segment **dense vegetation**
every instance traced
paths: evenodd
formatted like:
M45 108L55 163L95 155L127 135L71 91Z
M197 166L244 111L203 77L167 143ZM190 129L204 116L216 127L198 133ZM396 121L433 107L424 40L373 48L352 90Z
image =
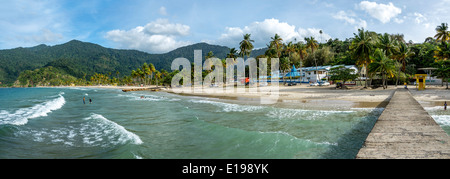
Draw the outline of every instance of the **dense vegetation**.
M50 66L63 70L64 72L77 78L81 78L88 81L95 73L102 74L114 73L119 72L120 77L130 76L132 71L146 63L153 63L158 70L164 69L170 71L170 66L173 59L180 57L187 58L193 62L194 49L203 49L203 56L206 56L208 52L213 51L217 57L225 58L230 49L227 47L201 43L179 48L173 51L163 54L150 54L134 50L120 50L107 48L94 44L73 40L64 44L52 46L41 45L29 48L19 48L7 50L0 50L0 82L4 85L10 85L14 83L22 72Z
M378 33L360 29L351 38L343 40L335 39L330 39L325 43L320 43L313 37L304 38L304 41L286 42L276 33L265 49L254 50L251 34L245 34L239 45L239 49L201 43L179 48L168 53L162 54L150 54L134 50L120 50L105 48L95 44L82 42L74 40L62 45L51 46L41 45L30 48L19 48L0 51L0 81L5 85L14 83L18 86L53 85L67 85L71 84L80 85L111 84L123 85L150 84L162 85L170 83L173 76L177 71L169 73L172 60L179 57L184 57L193 62L194 50L202 49L204 59L210 57L216 57L222 59L225 67L225 58L250 57L262 57L270 59L275 58L280 58L280 69L284 72L289 71L294 64L296 67L309 66L336 65L340 64L349 65L356 65L360 68L367 67L365 79L381 79L383 88L388 84L399 84L412 81L418 68L431 67L439 68L433 73L447 81L449 77L450 33L447 23L443 23L436 28L436 36L427 38L423 43L406 42L401 34ZM370 85L370 81L366 81L365 86ZM206 71L203 76L210 72Z

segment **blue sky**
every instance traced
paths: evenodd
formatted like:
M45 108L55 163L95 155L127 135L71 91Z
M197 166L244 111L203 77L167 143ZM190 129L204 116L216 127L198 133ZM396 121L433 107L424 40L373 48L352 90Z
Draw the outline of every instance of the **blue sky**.
M311 0L307 1L291 0L278 1L270 0L167 0L163 1L149 0L37 0L0 0L0 49L6 49L18 47L29 47L41 44L53 45L64 43L73 39L100 44L105 47L125 49L135 49L152 53L164 53L179 47L200 42L204 42L232 47L237 47L244 33L250 33L255 41L254 46L258 48L264 47L270 41L270 37L277 33L286 41L299 41L309 36L313 36L320 41L324 41L330 38L344 39L353 37L353 33L362 27L370 31L404 34L406 41L423 42L426 37L434 36L436 26L443 22L450 23L450 0L412 0L408 1L360 0ZM318 34L321 29L323 34Z

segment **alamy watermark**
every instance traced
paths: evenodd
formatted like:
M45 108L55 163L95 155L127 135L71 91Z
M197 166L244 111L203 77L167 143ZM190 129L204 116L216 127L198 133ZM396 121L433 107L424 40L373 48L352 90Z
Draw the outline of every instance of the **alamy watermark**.
M269 67L267 58L258 58L259 64L255 58L249 58L245 60L239 57L235 59L231 58L226 59L225 80L224 77L224 65L219 58L207 58L203 64L202 55L202 50L194 50L194 62L193 66L187 58L177 58L172 62L171 69L174 70L181 70L172 78L171 85L174 93L252 93L259 97L261 104L273 104L278 101L279 93L279 58L270 58L270 64L271 74L268 76L268 69ZM202 74L204 70L210 72L203 78ZM246 74L246 66L248 66L248 74Z

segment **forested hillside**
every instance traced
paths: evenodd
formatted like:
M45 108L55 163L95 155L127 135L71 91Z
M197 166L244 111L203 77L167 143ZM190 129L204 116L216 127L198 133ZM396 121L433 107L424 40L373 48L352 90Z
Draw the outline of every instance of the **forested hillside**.
M183 57L193 61L194 51L201 49L203 53L203 59L209 52L213 52L214 56L220 58L225 58L230 49L227 47L202 43L195 44L179 48L170 52L163 54L151 54L135 50L122 50L106 48L96 44L73 40L64 44L52 46L43 45L27 48L18 48L7 50L0 50L0 81L4 84L11 84L16 80L20 73L26 70L34 70L39 68L51 66L63 70L68 74L78 78L88 78L96 73L106 74L119 72L120 76L130 75L132 70L138 68L144 63L153 63L158 70L164 69L170 71L171 62L176 58Z

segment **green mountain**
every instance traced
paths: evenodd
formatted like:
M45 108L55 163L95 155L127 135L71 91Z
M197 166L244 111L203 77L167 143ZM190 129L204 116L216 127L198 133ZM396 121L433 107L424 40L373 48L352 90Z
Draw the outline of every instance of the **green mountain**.
M65 71L69 75L79 78L88 78L96 73L102 73L104 74L120 72L120 76L130 75L131 71L139 67L144 63L153 63L157 70L164 69L170 71L170 67L172 62L175 58L182 57L186 58L193 62L194 54L194 50L202 50L203 59L208 52L212 51L217 58L225 58L230 49L224 46L212 45L205 43L199 43L179 48L167 53L161 54L151 54L135 50L123 50L107 48L91 43L73 40L64 44L52 46L43 45L27 48L19 48L4 50L0 50L0 82L3 84L10 84L17 80L20 73L26 70L34 70L39 68L52 66ZM263 50L256 50L251 56L256 56L264 53Z

